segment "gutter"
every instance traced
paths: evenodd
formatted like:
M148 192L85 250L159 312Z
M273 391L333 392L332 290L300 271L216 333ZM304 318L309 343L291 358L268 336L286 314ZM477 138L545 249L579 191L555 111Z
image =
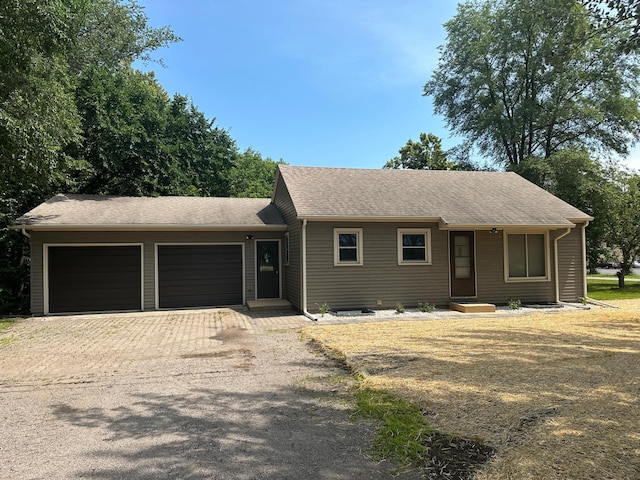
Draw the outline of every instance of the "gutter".
M313 315L308 312L307 297L307 263L306 240L306 235L307 219L305 218L302 222L301 238L302 260L302 311L303 315L313 321L318 321Z
M567 235L572 231L570 226L566 231L559 236L554 239L554 258L555 280L555 299L556 303L560 303L559 282L558 259L558 240L559 240Z
M61 224L51 225L35 224L33 225L15 225L8 227L17 230L23 230L26 228L36 231L244 231L286 231L288 225L284 224L206 224L201 225L187 224L103 224L99 225L83 224Z

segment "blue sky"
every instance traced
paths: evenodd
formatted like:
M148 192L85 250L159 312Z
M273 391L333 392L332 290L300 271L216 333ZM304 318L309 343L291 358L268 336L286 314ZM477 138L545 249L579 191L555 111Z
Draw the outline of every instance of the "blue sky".
M166 68L153 64L146 68L154 70L159 81L170 94L179 93L191 97L195 105L219 126L229 130L241 150L250 147L268 157L295 165L380 168L410 139L416 140L421 132L431 132L441 137L445 148L454 147L460 140L451 137L442 118L434 115L430 99L422 96L422 87L437 64L439 46L446 40L442 24L455 14L457 2L425 0L274 0L270 1L246 0L139 0L153 27L169 25L183 41L161 50L156 55L164 60ZM636 149L633 155L637 160L628 164L640 169L640 150Z

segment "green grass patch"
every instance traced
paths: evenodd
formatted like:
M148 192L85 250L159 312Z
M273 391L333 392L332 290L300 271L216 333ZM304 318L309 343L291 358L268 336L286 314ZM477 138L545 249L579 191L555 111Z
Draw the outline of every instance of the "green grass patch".
M612 300L637 299L640 298L640 282L626 282L624 288L620 289L617 283L607 280L597 280L587 279L587 286L588 296L594 299L603 301Z
M15 323L15 319L7 319L9 320L4 320L0 321L0 335L4 331L10 327ZM11 343L16 340L15 339L14 337L8 337L4 338L0 338L0 346L6 345Z
M363 387L356 392L357 414L362 416L379 420L382 424L374 442L373 454L376 458L392 460L405 465L418 463L426 454L425 439L432 431L418 406L391 393Z
M0 332L1 332L6 329L13 325L15 322L15 320L14 319L11 319L7 320L1 320L0 323Z

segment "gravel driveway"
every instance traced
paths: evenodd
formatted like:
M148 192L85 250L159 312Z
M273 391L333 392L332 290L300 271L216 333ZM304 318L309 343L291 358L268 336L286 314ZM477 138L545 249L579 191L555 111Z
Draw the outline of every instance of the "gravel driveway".
M229 309L37 318L23 320L0 335L0 478L23 479L301 479L389 479L390 465L373 461L368 456L375 429L369 424L349 420L351 396L346 392L351 379L299 341L296 329L312 323L298 315L260 316ZM398 478L417 478L416 471Z

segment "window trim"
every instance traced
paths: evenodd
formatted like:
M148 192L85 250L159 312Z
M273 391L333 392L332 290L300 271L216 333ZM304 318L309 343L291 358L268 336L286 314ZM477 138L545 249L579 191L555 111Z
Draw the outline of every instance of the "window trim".
M363 228L333 228L334 236L334 266L363 266ZM354 262L350 261L340 261L340 254L339 235L342 234L357 234L356 245L356 255L357 261Z
M546 282L551 280L550 263L551 248L549 242L549 231L512 230L510 231L504 231L503 236L504 268L504 278L506 283L531 282ZM525 239L527 235L543 235L545 252L544 257L546 275L532 277L528 276L524 277L511 277L509 274L509 235L525 235ZM528 260L528 244L526 244L526 257Z
M432 265L431 244L431 229L425 228L397 228L397 255L398 265ZM425 237L425 260L404 260L403 252L405 247L403 244L403 234L423 234Z

